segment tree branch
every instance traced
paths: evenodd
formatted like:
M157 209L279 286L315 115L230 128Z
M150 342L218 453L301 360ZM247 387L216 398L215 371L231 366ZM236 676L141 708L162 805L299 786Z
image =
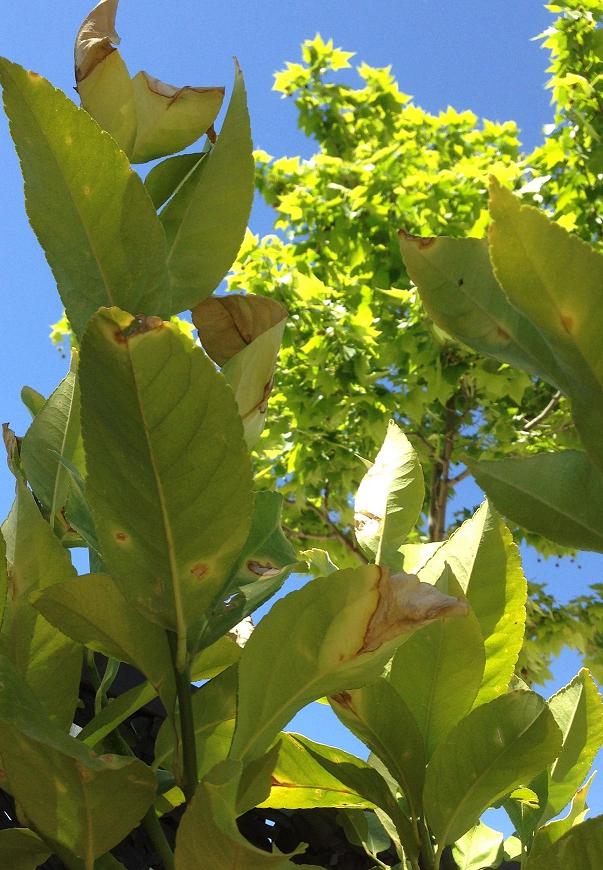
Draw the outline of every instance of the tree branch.
M332 530L334 537L356 556L363 564L367 564L368 560L358 546L350 536L346 535L328 515L328 508L322 509L313 504L308 501L307 506Z
M530 421L525 424L522 430L524 432L529 432L537 426L553 411L562 395L560 391L556 391L550 401L540 413Z

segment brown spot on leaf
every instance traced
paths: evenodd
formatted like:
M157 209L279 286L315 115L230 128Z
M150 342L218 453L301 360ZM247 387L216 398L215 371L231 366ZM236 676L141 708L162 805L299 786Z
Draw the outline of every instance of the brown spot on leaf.
M574 319L569 315L561 315L561 323L565 331L569 334L571 334L574 328Z
M501 339L505 341L509 340L510 337L508 333L503 329L499 326L497 326L496 330L497 336Z
M264 564L254 560L249 560L247 563L247 569L258 576L263 577L276 576L281 570L268 563L270 562Z
M341 692L331 696L334 701L344 707L351 708L352 704L352 698L349 692Z
M92 771L77 761L75 761L75 765L81 780L84 783L92 781L94 775Z
M125 532L119 531L115 533L115 539L119 542L124 542L128 540L128 536Z
M0 780L6 780L7 778L7 774L5 770L1 769L0 770Z
M119 344L127 344L127 338L121 330L117 329L113 333L114 340Z
M199 579L200 579L206 575L208 570L208 566L203 563L198 563L191 568L191 573Z
M27 75L29 79L33 81L38 82L42 79L41 75L33 71L28 71Z
M433 245L437 241L436 237L419 237L402 229L398 231L398 237L415 244L421 249L427 248Z

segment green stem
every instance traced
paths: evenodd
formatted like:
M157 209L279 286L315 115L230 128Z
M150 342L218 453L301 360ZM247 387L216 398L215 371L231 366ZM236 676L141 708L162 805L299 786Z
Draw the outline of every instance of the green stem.
M182 757L183 763L183 779L182 788L187 802L193 799L198 782L197 770L198 770L191 688L190 669L187 663L183 671L178 668L178 638L174 632L168 631L168 640L171 653L177 691L181 732Z
M143 819L142 824L164 866L165 870L173 870L174 866L174 855L165 835L164 831L156 814L153 805L147 812Z

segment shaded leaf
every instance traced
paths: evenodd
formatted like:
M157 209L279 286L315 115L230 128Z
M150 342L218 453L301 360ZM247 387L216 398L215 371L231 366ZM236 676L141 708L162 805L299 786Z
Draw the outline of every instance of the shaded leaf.
M206 154L201 153L188 153L170 157L154 166L145 178L144 183L156 209L159 210L174 194L178 188L197 167Z
M45 843L34 832L27 828L9 828L0 831L0 862L2 866L14 870L34 870L50 856L50 851Z
M598 816L572 828L562 837L534 858L528 858L527 870L568 870L568 868L595 868L601 866L603 859L603 816Z
M588 809L586 802L589 789L595 776L594 772L584 785L574 795L568 814L562 818L541 826L536 832L530 851L530 857L534 858L547 849L573 827L584 822Z

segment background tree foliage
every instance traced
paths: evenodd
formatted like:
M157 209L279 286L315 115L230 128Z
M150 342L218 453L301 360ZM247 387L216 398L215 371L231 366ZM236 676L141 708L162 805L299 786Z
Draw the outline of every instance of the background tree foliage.
M427 491L422 524L415 534L423 539L442 540L445 530L469 514L454 500L457 486L469 473L465 461L522 454L578 444L565 400L552 386L492 359L480 356L449 337L429 319L400 259L396 236L398 228L419 236L484 236L487 230L486 185L490 174L548 211L566 228L595 243L601 243L603 156L600 76L603 70L602 3L569 1L547 7L558 16L540 40L551 56L550 83L555 114L543 144L530 153L523 152L515 123L495 123L449 107L435 116L423 110L401 91L389 69L358 65L359 86L341 80L338 71L349 68L352 55L317 36L302 45L302 62L289 64L275 76L274 90L296 102L300 128L317 142L317 152L309 159L256 152L258 189L276 212L275 233L261 238L248 234L227 289L271 294L289 309L290 318L271 404L270 423L259 446L257 465L260 478L275 475L287 501L285 519L292 534L308 546L325 546L339 565L354 564L362 557L355 542L350 494L365 470L359 457L372 456L383 439L385 422L391 416L405 428L425 468ZM524 651L524 673L534 679L547 679L549 659L567 643L583 651L599 676L603 676L599 619L601 600L598 589L564 607L534 584L531 605L531 626ZM558 545L518 528L515 533L547 555L560 552Z

